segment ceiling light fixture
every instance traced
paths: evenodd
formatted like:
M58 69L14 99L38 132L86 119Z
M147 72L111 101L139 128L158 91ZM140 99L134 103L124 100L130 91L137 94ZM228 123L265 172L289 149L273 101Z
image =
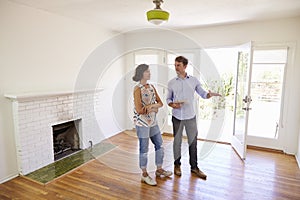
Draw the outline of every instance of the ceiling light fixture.
M169 17L169 13L168 12L161 9L160 6L162 2L163 4L163 0L153 0L153 3L157 6L154 9L147 12L147 17L148 21L156 25L159 25L163 23L164 22L168 21Z

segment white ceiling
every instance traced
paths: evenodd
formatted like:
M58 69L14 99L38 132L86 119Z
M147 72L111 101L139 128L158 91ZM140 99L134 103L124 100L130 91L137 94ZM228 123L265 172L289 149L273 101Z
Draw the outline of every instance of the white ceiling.
M170 12L170 16L169 21L161 26L174 29L222 24L229 24L248 21L256 21L300 16L300 0L184 0L165 0L161 7L164 10ZM46 11L56 14L72 18L94 24L100 25L115 31L121 31L145 27L151 27L155 26L146 21L146 12L156 7L151 0L10 0L10 1Z

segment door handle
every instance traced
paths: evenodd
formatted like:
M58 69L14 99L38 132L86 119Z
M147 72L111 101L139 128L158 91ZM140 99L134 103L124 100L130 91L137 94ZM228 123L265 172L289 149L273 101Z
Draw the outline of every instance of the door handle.
M279 127L279 123L277 122L276 121L276 126L274 138L278 137L277 136Z
M251 97L249 96L245 96L245 98L243 100L244 103L247 103L252 101Z
M242 108L243 110L248 111L252 109L253 108Z

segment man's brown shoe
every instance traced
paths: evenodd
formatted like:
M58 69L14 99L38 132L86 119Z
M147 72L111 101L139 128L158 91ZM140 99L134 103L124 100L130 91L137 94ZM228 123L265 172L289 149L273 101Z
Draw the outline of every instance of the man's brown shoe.
M180 165L175 165L174 168L174 174L178 176L181 176L181 170Z
M191 172L197 175L199 178L204 179L206 180L207 176L207 175L202 172L199 168L194 168L196 169L191 169Z

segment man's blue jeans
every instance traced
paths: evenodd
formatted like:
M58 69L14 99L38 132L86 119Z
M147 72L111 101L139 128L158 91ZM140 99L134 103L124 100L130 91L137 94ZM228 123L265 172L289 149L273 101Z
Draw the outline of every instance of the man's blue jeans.
M159 129L158 125L156 125L152 127L148 127L136 126L136 129L137 135L139 139L139 165L141 169L146 169L148 161L149 140L150 137L150 139L154 145L155 147L155 163L157 167L161 167L163 163L164 151L163 147L162 146L163 142L160 129Z

